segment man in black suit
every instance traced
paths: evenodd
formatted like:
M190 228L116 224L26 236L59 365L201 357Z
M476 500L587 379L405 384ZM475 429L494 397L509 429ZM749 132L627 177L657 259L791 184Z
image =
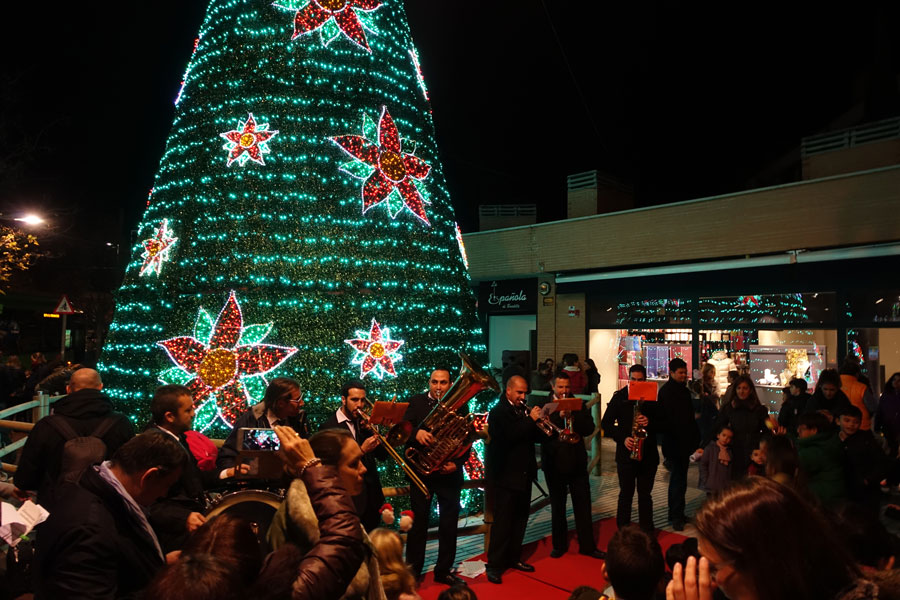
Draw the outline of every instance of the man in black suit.
M571 493L573 510L580 553L598 559L605 559L605 553L597 549L593 533L590 487L587 454L583 439L594 432L594 421L582 402L582 410L574 411L571 417L574 432L582 438L576 443L561 441L558 434L543 442L541 450L542 465L551 501L552 545L551 558L559 558L568 550L568 531L566 513L567 495ZM571 397L569 376L563 370L552 379L553 392L551 402ZM550 415L550 420L561 429L565 428L564 419L567 415L558 411Z
M368 532L380 526L381 522L380 510L385 501L378 472L376 459L386 460L390 458L386 450L381 446L371 427L361 422L359 412L366 398L365 384L358 380L350 380L341 387L341 406L322 425L319 429L342 428L348 430L359 445L363 453L363 463L366 468L362 493L353 498L360 520Z
M500 584L503 571L510 568L532 573L535 567L521 561L522 544L529 515L532 484L537 474L537 466L534 445L546 438L534 423L541 417L541 408L536 406L529 411L524 403L528 388L527 383L522 376L512 376L507 383L505 393L490 412L488 418L489 442L486 447L486 472L488 483L494 490L494 522L490 530L487 570L487 577L490 582Z
M237 419L232 430L218 454L216 464L220 478L233 477L240 442L238 438L241 428L268 429L278 425L290 426L305 440L310 434L306 415L302 408L304 403L299 382L290 378L280 377L271 380L266 390L263 401L253 406Z
M663 452L670 466L670 479L668 491L668 520L672 523L674 531L683 531L685 524L685 499L689 458L699 447L701 441L699 430L695 421L693 405L690 392L686 386L687 376L687 366L684 360L675 357L669 364L669 379L660 389L658 395L659 409L665 422L665 435L663 441Z
M632 460L630 455L636 440L632 437L634 418L635 402L628 399L628 385L613 394L601 422L602 428L607 437L612 437L617 443L615 457L620 490L619 493L616 519L618 528L621 529L631 523L632 506L635 490L637 489L639 521L641 529L652 535L654 533L652 489L659 462L656 433L662 425L662 421L658 416L658 402L644 402L637 423L647 429L647 436L643 444L641 460ZM643 365L635 364L629 368L629 381L640 382L646 380L646 370Z
M460 509L460 498L463 479L462 468L468 456L468 452L461 456L444 464L439 472L427 476L419 474L432 496L428 497L415 485L410 485L411 508L415 517L407 538L406 559L418 579L421 575L424 567L425 552L432 502L432 498L437 497L439 517L439 542L438 555L434 571L434 581L448 585L465 584L464 580L451 572L455 564L458 520ZM429 430L420 426L422 422L445 395L450 386L450 371L445 368L438 368L431 373L428 393L411 396L404 418L415 426L406 448L420 449L433 445L436 441Z
M165 385L156 389L150 407L153 423L147 430L160 430L179 443L185 451L187 459L180 477L165 496L152 504L147 510L148 518L165 552L180 549L190 533L205 523L203 497L204 490L217 484L219 475L213 471L201 471L188 445L185 432L191 429L195 412L191 392L187 387L180 385Z
M77 483L65 482L57 489L66 502L59 502L44 524L36 541L35 574L35 598L135 598L165 564L166 558L142 508L164 495L179 476L187 458L183 449L172 437L158 430L151 430L135 437L120 447L111 460L87 469Z

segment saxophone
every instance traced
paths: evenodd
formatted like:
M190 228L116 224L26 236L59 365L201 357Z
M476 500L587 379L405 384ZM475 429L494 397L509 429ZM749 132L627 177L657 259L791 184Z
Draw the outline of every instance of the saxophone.
M637 400L634 407L633 420L631 436L634 441L634 445L630 453L630 459L638 461L642 460L643 445L647 437L647 431L645 427L638 425L637 421L639 416L641 416L641 409L642 401Z
M486 387L499 392L499 386L495 379L461 351L462 365L460 374L442 399L421 423L419 427L428 429L436 440L433 446L421 448L408 448L406 452L407 460L420 472L426 475L435 474L446 461L460 456L468 450L474 440L475 432L473 424L476 415L461 416L457 412L467 401Z

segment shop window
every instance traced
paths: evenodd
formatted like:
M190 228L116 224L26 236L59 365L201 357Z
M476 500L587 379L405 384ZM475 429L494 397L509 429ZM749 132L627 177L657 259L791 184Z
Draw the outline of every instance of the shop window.
M681 326L690 326L691 322L692 301L688 299L678 298L646 299L596 298L591 301L590 326L594 328L600 328L604 326L634 326L649 325L664 326L668 325Z
M835 321L835 293L810 293L751 295L700 298L698 306L698 315L700 323L706 325L720 325L732 328L735 324L778 323L827 323Z
M884 391L885 384L894 373L900 372L900 328L867 328L849 329L847 333L848 355L856 358L860 363L863 373L869 380L872 391L878 396Z
M900 290L895 289L874 293L870 292L862 293L849 292L845 308L847 317L855 321L866 321L878 323L900 323Z

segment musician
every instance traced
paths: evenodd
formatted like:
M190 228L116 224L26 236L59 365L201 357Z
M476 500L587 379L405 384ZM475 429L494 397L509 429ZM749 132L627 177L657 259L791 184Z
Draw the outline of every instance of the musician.
M434 581L448 585L465 584L465 580L452 573L455 563L458 521L460 509L460 498L463 479L462 467L469 455L467 451L463 456L446 462L439 472L428 476L420 473L420 478L433 496L428 497L415 485L410 485L411 508L415 517L407 538L406 562L410 564L417 579L421 577L424 566L426 542L433 497L437 497L439 516L439 540L438 555L434 571ZM449 369L437 368L431 373L428 393L411 396L404 418L415 426L407 446L421 450L434 444L436 440L428 429L420 426L422 422L439 402L443 399L451 384ZM458 412L465 414L464 408Z
M214 486L218 482L217 472L201 471L185 437L185 432L191 429L195 413L192 394L187 387L179 385L165 385L156 389L150 407L152 422L148 429L159 429L177 441L185 451L188 456L180 477L169 489L166 495L156 501L147 508L148 519L156 534L164 553L181 548L189 534L205 523L203 495L204 489Z
M304 440L310 436L306 412L301 410L304 404L300 384L293 379L281 377L270 380L263 401L253 406L237 419L232 430L218 454L216 465L221 479L233 477L240 442L239 437L241 428L267 429L279 425L291 426Z
M537 468L534 445L546 438L534 423L541 417L541 407L535 407L528 410L524 403L528 388L527 383L522 376L512 376L507 383L504 395L499 400L488 416L488 429L490 440L486 447L486 473L488 481L494 492L494 521L490 531L487 570L487 578L491 583L502 584L502 574L508 567L531 573L536 569L521 560L522 543L529 515L532 484L536 476Z
M363 525L368 532L381 525L380 510L384 503L384 497L378 472L376 459L387 460L391 457L380 444L371 427L360 419L360 409L364 406L366 398L365 384L358 380L349 380L340 388L341 406L322 425L319 430L338 428L347 430L359 446L363 454L362 462L366 469L363 491L353 497L357 512Z
M642 402L641 414L638 418L638 425L645 427L648 435L643 444L641 460L632 460L630 456L636 442L633 435L635 401L628 400L628 385L613 394L601 422L602 429L608 437L615 439L617 445L615 458L619 483L619 491L616 522L620 529L630 524L634 494L637 487L639 521L640 527L651 536L654 532L652 490L659 461L656 436L661 420L656 402ZM646 380L646 368L637 363L629 368L629 378L633 383Z
M595 425L589 411L582 400L582 409L568 415L566 410L554 412L549 418L559 429L565 429L565 420L572 421L572 431L583 438L576 443L562 442L557 434L542 443L541 453L543 469L551 500L552 545L551 558L560 558L568 549L568 533L566 513L567 494L571 493L573 510L580 553L598 559L605 559L605 553L597 549L593 532L590 487L587 454L583 439L593 433ZM552 393L551 402L571 397L569 376L563 370L552 379Z

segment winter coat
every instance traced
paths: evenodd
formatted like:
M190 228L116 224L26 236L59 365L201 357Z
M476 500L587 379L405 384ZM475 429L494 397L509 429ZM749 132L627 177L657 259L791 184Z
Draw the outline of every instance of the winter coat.
M862 414L862 418L860 426L861 430L871 430L871 414L869 409L866 404L866 395L871 395L868 386L858 381L854 375L840 375L842 385L841 390L848 398L851 404L859 408Z
M796 431L800 414L804 413L811 396L808 392L803 392L797 396L790 395L783 403L778 414L778 423L782 426L792 435L796 435Z
M260 583L265 585L268 579L267 573L284 571L277 555L281 552L292 553L291 549L281 550L288 544L299 549L305 560L289 572L299 573L293 585L293 598L334 598L364 600L387 600L381 582L377 558L374 549L358 519L347 515L354 512L352 500L337 480L334 470L323 466L322 471L329 475L315 480L307 473L320 469L308 469L303 480L294 480L289 487L285 500L276 512L268 532L267 538L276 556L268 558L260 574ZM337 529L351 551L339 554L335 549L317 546L319 542L333 537ZM315 555L320 558L321 562L308 560ZM305 563L314 564L306 571ZM298 595L298 589L301 585L304 592ZM323 516L321 523L317 515Z
M45 417L37 422L27 438L14 478L15 485L21 489L38 491L38 503L52 511L52 489L59 478L63 447L66 441ZM134 436L132 424L126 416L113 412L109 399L97 389L82 389L62 398L52 405L54 415L62 415L78 434L88 436L108 417L113 417L117 420L102 438L107 448L107 458L111 457L117 449Z
M876 430L883 431L886 439L895 453L900 443L900 396L893 389L889 389L882 394L876 414L875 419Z
M699 430L695 421L691 393L685 385L676 382L671 378L660 389L658 395L659 410L663 412L664 429L663 452L666 457L670 459L684 461L700 447L701 440Z
M136 526L122 496L93 469L88 469L77 484L63 483L58 490L66 502L59 502L46 522L39 526L36 546L35 573L36 599L108 599L135 598L165 564L154 542L146 531Z
M544 441L546 437L526 413L524 406L514 407L503 394L488 415L488 425L489 439L485 449L485 463L487 479L493 484L517 491L530 490L537 473L537 462L535 456L535 444Z
M570 394L575 395L589 393L584 390L587 384L587 380L583 372L577 367L564 367L561 372L566 374L569 378L570 382Z
M708 492L718 492L724 489L732 479L732 470L734 466L734 457L732 449L728 447L728 453L731 459L728 465L722 464L719 460L719 447L717 442L713 441L706 446L700 460L700 475L701 487Z
M734 458L733 468L735 473L745 473L750 462L750 456L753 450L757 448L762 434L766 431L765 421L768 415L766 408L759 404L750 410L742 405L736 407L732 404L723 407L719 413L715 428L716 432L724 425L729 424L734 434L731 447Z
M584 440L594 432L595 426L590 409L586 407L586 403L582 400L582 410L572 412L572 424L574 433L580 435L582 439L574 444L560 441L558 435L555 435L541 444L541 459L542 469L546 473L560 474L587 473L588 458ZM564 429L564 422L558 411L550 415L550 420L559 428ZM556 398L551 398L552 403Z
M844 452L848 494L851 500L860 501L864 499L863 492L866 488L873 489L878 489L880 481L887 475L888 467L888 460L871 431L865 431L860 429L857 433L844 439L842 443Z
M806 482L810 491L827 507L833 506L842 500L846 498L846 493L843 450L840 439L836 433L824 432L796 440L801 471L806 475Z
M819 388L817 387L807 403L805 411L806 413L826 410L835 418L843 412L847 406L851 404L846 395L840 389L832 399L826 399Z

